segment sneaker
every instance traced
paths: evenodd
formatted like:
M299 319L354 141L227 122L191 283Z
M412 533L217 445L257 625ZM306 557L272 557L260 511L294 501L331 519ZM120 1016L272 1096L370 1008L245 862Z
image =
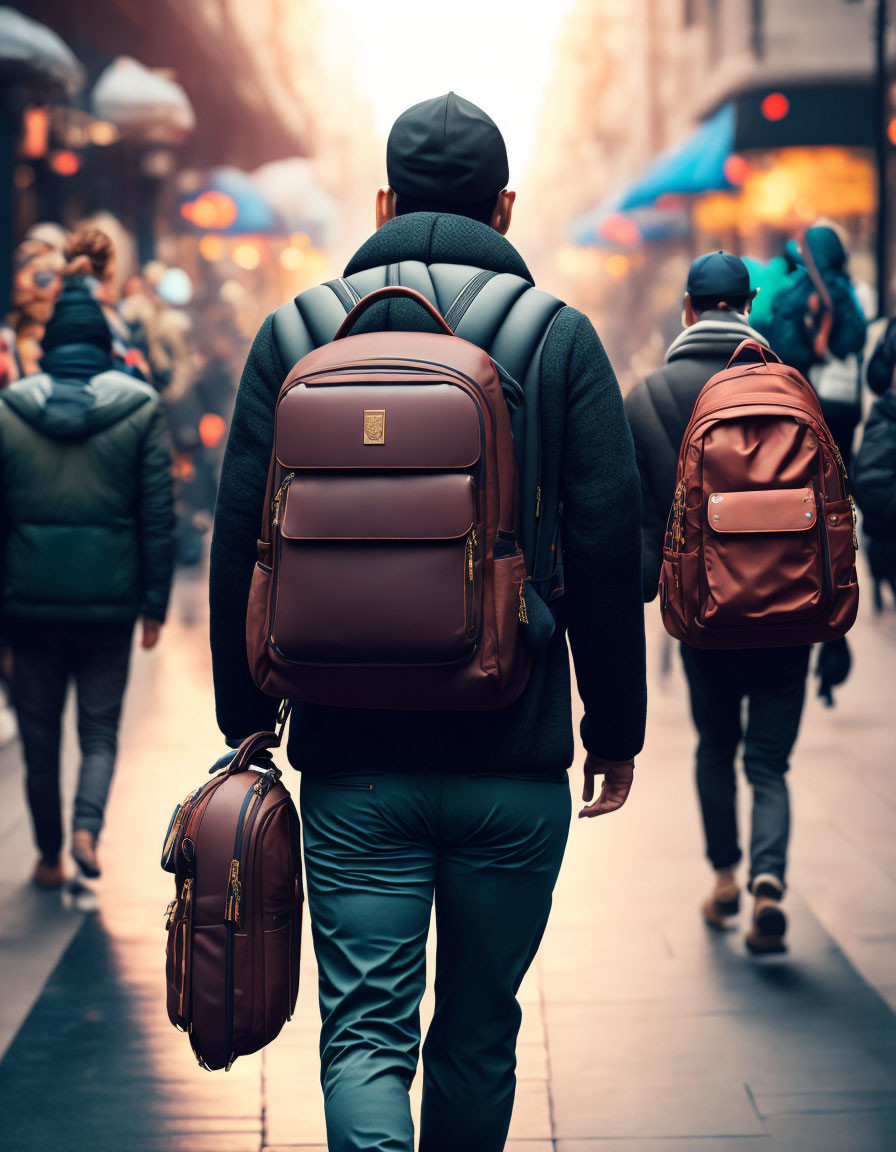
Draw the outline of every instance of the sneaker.
M37 887L44 890L60 889L65 881L65 873L60 861L51 862L41 857L37 862L30 881Z
M85 829L77 829L73 832L71 854L84 876L95 880L102 874L96 850L96 840L92 833Z
M745 939L747 949L754 955L782 954L788 950L784 938L787 927L787 919L781 905L784 893L784 886L778 878L771 875L760 875L753 880L750 887L755 900L751 928Z
M87 914L98 912L99 908L99 900L96 892L76 877L65 885L62 894L62 904L68 910L73 910Z
M740 912L740 892L734 868L716 870L715 884L712 892L701 906L701 913L706 924L713 929L723 930L729 927L730 919Z

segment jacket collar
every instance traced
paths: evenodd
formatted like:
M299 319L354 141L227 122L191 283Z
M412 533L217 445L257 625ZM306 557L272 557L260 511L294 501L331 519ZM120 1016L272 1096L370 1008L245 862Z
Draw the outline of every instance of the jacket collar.
M487 225L455 214L419 212L397 217L383 226L366 241L350 260L345 270L346 276L369 269L403 261L420 261L426 264L447 263L472 265L495 273L512 273L534 284L533 278L525 263L509 241Z
M705 312L702 318L693 325L685 329L671 344L666 355L666 363L676 360L704 356L716 357L733 352L742 340L751 339L768 348L767 339L750 326L744 315L726 310Z
M94 344L85 342L61 345L51 349L42 355L40 366L43 372L55 377L86 382L100 373L114 368L114 361L110 350L103 349Z

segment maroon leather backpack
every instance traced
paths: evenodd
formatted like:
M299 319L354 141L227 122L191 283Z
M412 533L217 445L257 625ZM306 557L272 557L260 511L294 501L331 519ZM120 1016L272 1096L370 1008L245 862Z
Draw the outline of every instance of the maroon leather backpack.
M300 826L295 806L265 750L281 743L275 732L264 732L245 740L228 766L191 793L174 811L162 854L162 868L175 874L176 896L167 910L167 1009L172 1024L187 1033L201 1067L211 1070L229 1068L238 1056L255 1052L275 1038L294 1011L298 991L303 893L301 877Z
M281 388L275 411L275 439L247 619L248 660L256 685L277 698L348 707L443 710L489 710L511 704L524 690L532 663L520 635L527 618L523 590L527 570L518 541L517 473L507 404L522 401L522 392L479 347L456 337L425 296L398 285L371 292L350 312L333 340L298 361ZM395 297L414 300L438 322L440 333L390 331L347 335L370 305Z
M710 379L699 395L681 445L675 499L668 521L659 599L666 630L674 637L698 648L729 649L802 645L841 638L854 622L858 605L855 514L843 461L824 420L816 393L800 375L755 341L744 340L725 369Z

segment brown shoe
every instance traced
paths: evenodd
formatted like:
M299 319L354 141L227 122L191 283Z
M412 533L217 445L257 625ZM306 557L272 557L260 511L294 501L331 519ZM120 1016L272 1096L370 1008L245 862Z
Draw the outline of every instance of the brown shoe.
M740 892L733 868L717 870L715 884L712 892L701 906L701 912L706 925L717 930L725 930L729 925L729 920L740 912Z
M65 872L58 858L55 863L42 858L36 864L31 880L36 887L46 890L60 889L65 881Z
M71 853L83 875L94 880L102 874L96 850L96 839L87 829L78 829L73 832Z
M750 886L755 899L751 929L745 939L747 949L754 955L767 955L780 954L787 951L787 945L784 939L787 927L787 918L781 906L784 892L783 884L776 877L769 875L757 876Z

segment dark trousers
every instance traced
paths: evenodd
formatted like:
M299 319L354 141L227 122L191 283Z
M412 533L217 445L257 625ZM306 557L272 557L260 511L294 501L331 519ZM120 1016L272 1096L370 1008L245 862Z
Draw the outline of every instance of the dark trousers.
M790 819L789 796L785 777L801 719L810 652L809 647L745 651L703 651L682 644L682 657L690 691L692 716L699 736L696 759L696 777L708 857L715 869L734 867L741 858L737 823L735 757L743 740L745 773L753 791L750 878L769 873L784 883Z
M567 782L421 773L371 775L360 772L338 777L303 774L301 788L304 851L311 923L319 972L322 1080L330 1152L413 1152L414 1140L408 1090L416 1070L420 1041L419 1003L426 983L426 943L433 904L436 916L435 1011L423 1050L423 1092L419 1152L502 1152L507 1135L515 1091L515 1047L522 1014L515 995L543 936L569 829L571 795Z
M15 621L9 629L13 655L13 702L16 709L26 768L26 789L36 842L44 860L56 861L63 843L60 795L60 760L61 720L69 681L74 680L77 691L78 729L82 758L74 809L73 827L99 835L115 765L118 726L128 674L133 622L99 624L30 622Z

